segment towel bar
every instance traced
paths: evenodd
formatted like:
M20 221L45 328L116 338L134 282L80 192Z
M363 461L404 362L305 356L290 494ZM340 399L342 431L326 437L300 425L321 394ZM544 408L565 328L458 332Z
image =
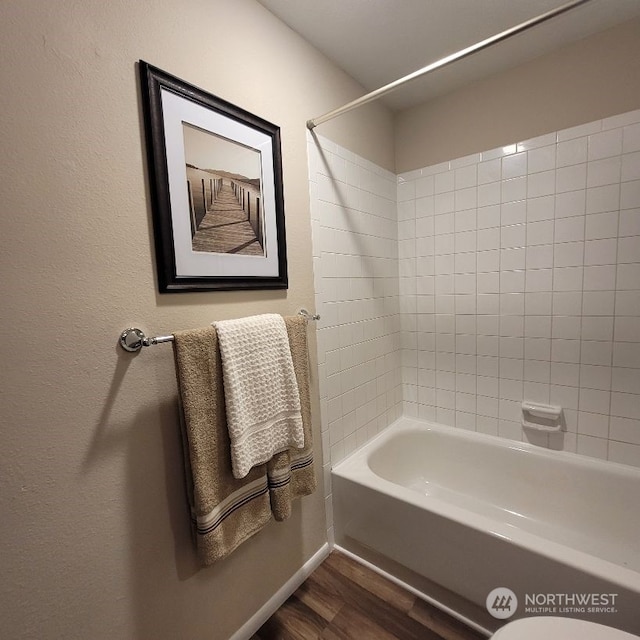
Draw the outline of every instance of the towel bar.
M119 344L126 352L135 352L140 351L143 347L147 347L158 344L169 342L173 342L174 338L173 335L158 336L152 337L147 337L141 329L137 328L127 328L121 334L119 338ZM308 321L316 321L320 320L320 314L311 314L306 308L301 308L297 314L302 316Z

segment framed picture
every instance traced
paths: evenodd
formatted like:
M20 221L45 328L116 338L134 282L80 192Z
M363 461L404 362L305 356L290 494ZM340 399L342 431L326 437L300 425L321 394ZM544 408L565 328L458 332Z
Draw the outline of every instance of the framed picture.
M280 140L279 127L144 62L139 61L153 212L158 280L160 293L211 290L256 289L282 289L288 287Z

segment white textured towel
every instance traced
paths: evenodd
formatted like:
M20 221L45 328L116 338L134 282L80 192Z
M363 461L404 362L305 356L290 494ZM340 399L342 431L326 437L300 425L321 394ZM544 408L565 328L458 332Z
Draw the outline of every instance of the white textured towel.
M265 314L240 319L214 322L218 337L222 362L227 421L231 445L232 472L235 478L244 478L252 467L267 462L277 453L290 448L303 448L304 439L300 400L286 328L283 318L275 314Z

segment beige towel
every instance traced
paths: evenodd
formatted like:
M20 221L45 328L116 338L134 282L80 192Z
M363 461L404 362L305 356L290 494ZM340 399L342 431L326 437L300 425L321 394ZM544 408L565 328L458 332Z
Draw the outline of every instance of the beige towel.
M232 466L234 477L243 479L254 466L266 463L276 454L291 447L303 448L304 438L299 395L286 328L283 318L276 314L264 314L237 319L215 322L222 361L227 420L231 445Z
M286 326L300 398L304 435L304 447L299 450L292 449L276 454L267 466L271 506L275 519L279 521L287 519L291 514L291 500L310 494L316 489L316 480L313 459L313 446L310 397L307 333L307 320L299 315L284 318Z
M231 468L230 445L226 422L221 363L216 332L213 327L175 333L174 351L179 392L182 410L183 437L190 505L195 526L198 557L203 565L209 565L231 553L239 545L260 530L271 518L271 514L265 465L254 468L243 480L234 479Z

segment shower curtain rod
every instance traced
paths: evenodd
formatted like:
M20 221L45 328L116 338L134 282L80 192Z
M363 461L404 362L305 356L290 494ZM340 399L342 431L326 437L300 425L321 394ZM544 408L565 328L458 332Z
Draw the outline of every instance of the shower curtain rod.
M404 84L468 56L474 53L513 36L590 1L591 0L574 0L517 25L428 65L410 74L388 84L338 108L316 118L307 121L307 127L311 130L319 125L387 94Z

